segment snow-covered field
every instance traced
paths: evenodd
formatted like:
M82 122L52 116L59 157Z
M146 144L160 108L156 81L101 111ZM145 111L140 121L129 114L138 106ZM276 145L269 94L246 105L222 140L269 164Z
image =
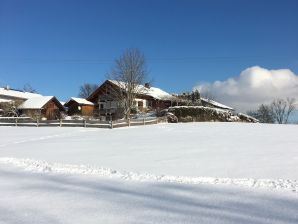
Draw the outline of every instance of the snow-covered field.
M187 124L164 124L114 129L50 128L0 127L0 223L146 223L298 223L298 125L273 125L230 123L189 123Z

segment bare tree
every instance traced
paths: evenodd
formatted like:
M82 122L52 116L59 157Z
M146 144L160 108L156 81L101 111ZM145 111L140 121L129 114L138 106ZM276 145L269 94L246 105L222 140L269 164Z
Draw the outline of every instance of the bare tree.
M286 100L284 99L275 99L271 104L271 110L274 118L276 122L280 124L284 124L288 123L289 116L291 115L295 108L295 99L293 98L286 98Z
M135 99L138 94L142 94L146 92L146 87L142 88L140 85L144 83L147 75L146 63L145 59L144 54L137 49L127 49L119 58L115 60L114 65L111 71L107 76L114 81L119 88L119 90L114 93L120 105L124 109L123 113L128 119L134 106Z
M86 98L90 96L91 94L92 93L97 89L98 85L94 84L86 83L81 86L80 87L79 95L78 96L82 98Z
M247 114L259 120L259 122L264 123L274 123L275 121L271 108L269 105L261 104L258 108L257 110L253 111L248 111Z
M214 95L210 89L205 89L200 93L201 95L201 97L207 99L209 101L216 100L216 98L215 93Z
M37 93L37 91L28 83L23 86L23 91L31 93Z
M22 102L23 101L16 100L16 101L1 103L0 105L0 109L2 109L3 113L4 116L9 117L18 117L19 115L18 107Z

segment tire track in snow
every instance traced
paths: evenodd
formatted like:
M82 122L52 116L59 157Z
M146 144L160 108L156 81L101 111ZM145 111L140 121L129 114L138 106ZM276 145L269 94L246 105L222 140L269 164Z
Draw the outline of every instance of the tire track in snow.
M133 172L121 171L114 170L109 168L98 167L94 167L86 165L76 165L53 163L49 163L44 161L28 159L22 159L1 157L0 160L0 164L7 164L22 168L27 171L41 173L50 173L69 174L92 175L102 177L115 178L124 180L139 181L147 181L169 183L194 184L202 184L225 185L241 186L245 187L266 189L273 190L284 190L293 192L298 194L298 180L278 179L261 179L245 178L237 179L227 178L205 177L197 177L175 176L167 175L141 174Z

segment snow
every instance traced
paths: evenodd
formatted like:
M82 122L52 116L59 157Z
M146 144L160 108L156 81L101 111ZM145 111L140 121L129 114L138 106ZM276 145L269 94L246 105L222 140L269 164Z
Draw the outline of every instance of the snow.
M234 110L234 109L230 107L215 101L210 99L202 98L203 97L199 98L202 99L200 100L208 103L214 106L222 109L233 110Z
M39 97L41 96L40 94L27 92L15 90L3 88L0 88L0 99L1 97L1 96L8 97L24 99L27 99L35 97Z
M22 103L18 108L19 109L40 109L51 100L55 97L53 96L40 96L42 97L37 97L31 98Z
M297 135L298 125L284 125L249 123L233 123L199 122L193 123L163 124L114 129L101 129L45 127L41 128L19 127L0 127L0 157L28 158L56 163L71 164L81 164L127 171L160 175L220 177L225 178L284 179L298 180L298 172L292 172L298 169Z
M138 85L137 88L136 87L138 93L145 95L150 96L156 99L163 100L169 100L173 98L174 97L170 94L158 88L154 87L147 88L143 85ZM116 85L122 87L120 88L125 88L125 86L126 86L124 82L113 80L108 80L111 82Z
M71 97L71 99L66 103L64 104L66 104L70 101L72 100L78 103L78 104L89 105L95 105L93 103L83 98L79 98Z
M40 173L47 173L49 172L67 174L85 174L94 175L100 177L105 177L117 179L137 181L146 182L150 181L153 182L172 183L195 184L229 185L249 187L256 188L260 188L274 190L278 189L287 190L293 192L298 193L298 181L294 180L280 179L273 180L267 179L260 179L246 178L238 179L226 178L204 177L189 177L181 176L159 175L149 174L143 173L143 174L131 172L114 170L109 168L97 167L82 165L60 164L56 163L52 164L45 161L41 161L29 159L3 158L3 156L0 160L0 164L10 164L24 169L30 171Z
M0 97L0 103L9 103L13 101L11 100L5 99L1 99Z
M253 191L238 188L207 185L189 185L165 183L122 181L106 178L83 175L72 175L44 173L35 173L24 171L8 166L0 166L0 179L6 181L1 181L0 190L0 223L29 224L35 223L42 224L54 223L75 224L85 223L90 224L104 223L108 224L127 223L162 223L204 223L224 224L237 223L249 224L253 223L264 224L297 223L298 219L297 209L298 202L296 194L284 193L274 193L261 190Z
M120 223L245 223L271 223L298 223L298 176L297 125L283 125L201 122L203 123L168 124L112 129L62 128L0 127L0 223Z

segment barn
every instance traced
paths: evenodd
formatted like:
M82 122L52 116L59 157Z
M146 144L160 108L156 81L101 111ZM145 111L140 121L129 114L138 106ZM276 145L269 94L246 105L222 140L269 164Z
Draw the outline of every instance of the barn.
M62 112L66 111L62 104L58 101L56 97L52 96L40 96L42 97L37 97L31 98L22 103L18 108L21 112L21 114L24 114L35 119L44 119L51 120L60 119L61 117L61 112Z
M77 98L73 97L63 105L66 107L67 107L67 111L68 115L72 116L73 115L89 116L93 116L94 108L94 104L91 102L83 98Z

